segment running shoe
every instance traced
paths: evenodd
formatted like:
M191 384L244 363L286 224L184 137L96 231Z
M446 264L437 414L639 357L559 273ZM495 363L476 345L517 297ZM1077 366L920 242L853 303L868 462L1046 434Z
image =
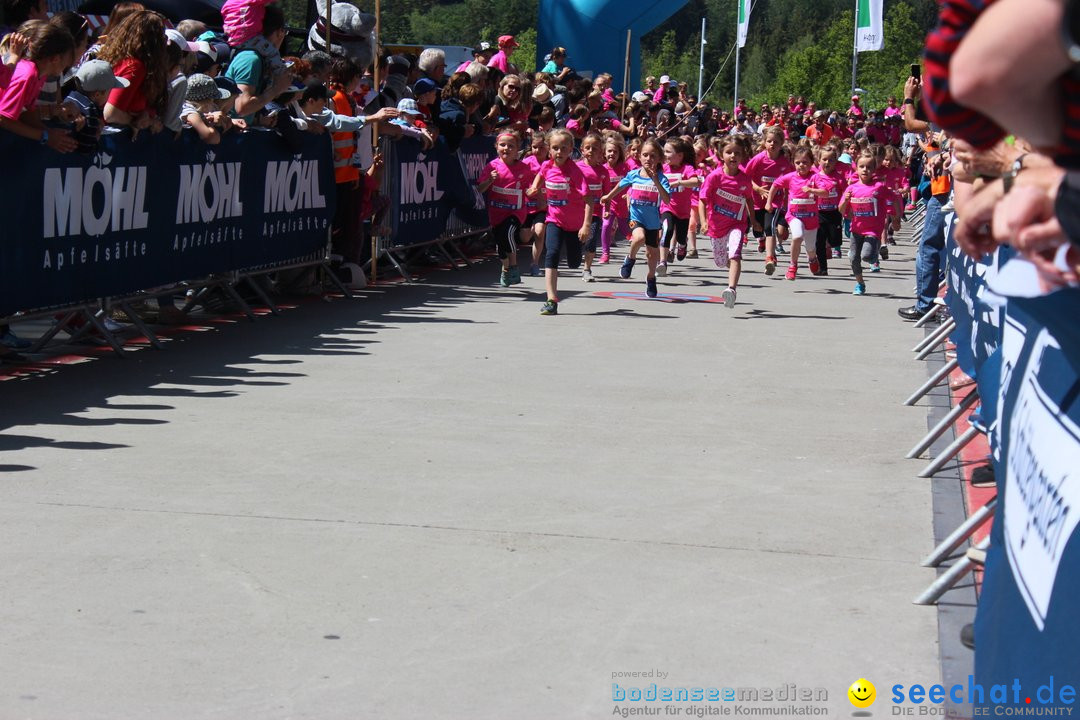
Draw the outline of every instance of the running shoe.
M917 207L913 204L909 203L905 206L905 211L910 212L914 211Z
M764 239L762 239L758 241L758 252L763 253L765 252L766 248L766 243Z
M699 252L695 249L688 251L686 257L692 259L696 259L699 257L698 253Z
M582 272L582 277L584 282L593 282L595 278L594 277L590 269L584 269Z
M655 277L646 279L646 293L648 297L653 298L657 297L658 292L657 287L657 282Z
M778 255L783 254L787 254L783 243L777 240L775 250Z
M541 270L538 264L533 263L530 268L530 276L534 277L538 277L542 274Z
M631 273L636 261L633 257L627 256L622 264L620 270L620 274L623 279L627 279L631 277Z
M511 286L510 274L508 270L503 270L500 274L500 285L505 288Z
M817 276L822 274L819 261L816 257L809 260L809 269L812 275Z
M521 277L519 268L516 266L512 266L509 271L510 281L510 285L521 284L523 281Z
M889 260L889 251L887 245L883 245L879 250L879 254L881 259L885 260Z
M540 312L541 315L558 315L558 301L550 299L548 299L544 304Z
M832 258L837 259L842 259L842 248L833 248L831 252L832 254Z
M734 307L737 293L735 287L727 287L722 293L725 307L730 309Z
M871 263L870 266L870 270L868 270L872 273L876 273L880 272L880 264L878 263Z
M668 260L666 261L673 263L677 260L675 248L670 248L667 253Z
M608 264L610 261L610 254L605 252L601 254L599 261L600 264Z
M797 265L791 264L788 268L785 275L786 279L793 281L796 279L797 269Z
M667 262L660 262L657 266L656 271L657 275L661 277L666 277L668 274L668 266Z
M688 253L686 244L679 244L676 251L676 256L679 261L683 261L687 256Z
M866 289L865 283L856 283L853 294L857 296L865 295Z
M777 262L776 256L768 256L766 260L764 273L771 276L774 273Z

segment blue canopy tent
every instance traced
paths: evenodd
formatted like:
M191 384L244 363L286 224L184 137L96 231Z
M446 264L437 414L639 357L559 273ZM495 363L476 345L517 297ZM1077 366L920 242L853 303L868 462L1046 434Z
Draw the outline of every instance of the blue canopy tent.
M640 59L640 37L658 26L687 4L687 0L541 0L539 15L538 42L538 68L543 66L543 58L553 47L560 46L567 48L569 65L580 74L594 76L602 72L609 72L614 78L612 86L617 93L623 88L627 45L627 32L630 31L630 50L629 91L634 92L641 74Z

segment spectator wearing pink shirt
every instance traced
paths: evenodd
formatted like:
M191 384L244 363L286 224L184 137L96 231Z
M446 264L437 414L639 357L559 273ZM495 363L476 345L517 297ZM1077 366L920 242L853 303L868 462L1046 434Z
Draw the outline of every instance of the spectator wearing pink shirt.
M852 104L847 113L849 116L853 116L861 118L864 116L864 112L860 104L860 97L857 95L853 95L851 99Z
M52 133L42 125L40 116L34 109L46 77L59 75L68 65L74 44L70 33L62 27L39 20L32 20L21 25L17 32L27 41L23 58L18 61L6 86L0 94L0 127L19 136L48 146L59 152L70 152L76 149L77 143L68 132L54 129Z
M895 96L890 96L888 99L888 104L884 111L884 116L887 118L894 116L902 117L902 109L897 106L897 100Z
M505 35L498 38L498 42L499 50L491 58L487 64L488 67L498 69L504 74L509 74L509 61L510 57L519 46L513 35Z

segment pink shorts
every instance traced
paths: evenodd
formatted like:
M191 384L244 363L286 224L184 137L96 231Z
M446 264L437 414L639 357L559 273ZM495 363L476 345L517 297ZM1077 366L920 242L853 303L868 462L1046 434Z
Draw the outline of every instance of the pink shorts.
M727 268L731 260L741 260L745 234L743 230L737 229L731 229L726 236L720 238L710 237L713 248L714 261L718 268Z

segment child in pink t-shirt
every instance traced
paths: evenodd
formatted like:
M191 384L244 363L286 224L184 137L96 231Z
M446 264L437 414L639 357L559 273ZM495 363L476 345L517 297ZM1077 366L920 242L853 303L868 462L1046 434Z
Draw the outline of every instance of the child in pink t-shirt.
M848 186L841 198L839 208L841 213L851 219L852 243L849 256L856 283L853 295L865 295L866 287L862 270L862 256L864 246L869 246L869 262L876 263L881 236L889 216L894 213L892 191L876 178L877 160L872 152L865 151L858 158L856 166L858 181Z
M657 269L660 276L667 275L669 261L682 260L686 258L690 220L695 203L695 191L701 184L701 178L695 166L696 156L693 146L681 138L670 138L664 145L665 164L661 167L671 189L669 200L661 204L661 217L663 224L660 261Z
M603 139L598 133L591 132L585 136L580 149L583 158L577 162L586 179L588 190L588 200L592 206L591 233L584 249L584 266L582 275L584 282L593 282L592 266L602 233L602 209L600 200L613 186L608 170L603 163Z
M565 248L568 268L575 269L581 266L582 246L589 238L592 228L592 204L586 201L589 191L585 176L571 157L573 150L573 137L566 129L555 129L548 136L550 159L543 163L527 193L528 197L535 197L543 187L548 205L545 232L545 280L547 299L541 310L541 315L558 315L557 283L560 252Z
M887 187L895 193L895 203L898 208L902 208L905 195L910 183L910 172L904 167L899 149L891 145L885 147L878 176ZM894 215L894 221L885 228L880 249L880 259L888 260L889 255L888 245L895 245L892 234L899 229L899 215Z
M529 231L523 224L527 213L524 195L527 188L531 186L535 173L527 164L519 160L520 139L515 131L503 131L497 136L496 145L497 157L486 165L477 181L479 191L485 195L489 219L502 267L499 283L504 287L521 283L517 262L517 245Z
M532 262L530 270L530 276L539 277L541 273L540 267L543 257L545 238L546 202L542 194L532 197L526 197L526 204L527 214L525 222L525 227L530 229L532 234ZM523 160L535 174L539 173L540 167L548 158L548 149L546 133L533 131L530 140L531 153L527 156Z
M742 253L748 217L756 230L761 228L753 212L754 196L753 183L748 175L738 167L745 157L741 142L735 137L724 138L721 148L722 166L708 174L698 193L698 210L700 227L706 228L712 244L714 261L719 268L728 267L728 286L722 293L726 307L732 308L735 303L741 268Z
M772 186L776 179L792 170L793 166L784 152L784 131L776 126L764 131L764 149L746 163L745 171L751 180L755 195L754 200L755 215L758 225L763 229L756 234L758 238L758 251L766 254L765 274L772 275L776 265L776 245L778 240L783 240L786 232L776 215L781 213L766 212L765 207Z
M813 156L810 148L800 147L793 152L794 172L786 174L777 179L770 190L765 210L769 212L775 207L774 203L779 192L787 192L787 208L785 216L791 235L790 265L786 273L786 278L793 281L796 277L801 246L805 240L809 267L812 274L818 274L820 268L816 252L816 243L818 224L818 198L827 195L827 190L820 188L817 177L813 171Z
M46 145L59 152L69 152L77 148L77 143L67 131L44 128L37 113L28 111L35 107L46 78L59 75L66 68L73 49L73 40L65 28L42 21L30 21L19 28L20 37L25 43L24 56L17 61L7 82L0 90L0 127L21 137Z
M610 249L617 238L627 239L630 233L629 222L629 208L624 199L616 199L605 205L601 238L601 251L600 264L607 264L610 260ZM612 187L618 184L632 169L626 159L626 148L621 137L614 132L606 137L604 147L605 164Z
M275 0L226 0L221 9L224 30L226 34L229 46L237 50L250 50L256 52L266 63L270 75L276 77L284 73L287 69L278 49L263 34L263 26L265 15L265 6L270 4Z
M818 274L828 276L828 260L834 249L839 250L843 243L842 232L843 219L839 212L839 200L848 184L847 175L842 165L837 161L838 151L835 144L830 143L817 151L818 166L817 171L821 187L828 193L818 199L819 221L819 230L817 236L816 249L820 270Z

